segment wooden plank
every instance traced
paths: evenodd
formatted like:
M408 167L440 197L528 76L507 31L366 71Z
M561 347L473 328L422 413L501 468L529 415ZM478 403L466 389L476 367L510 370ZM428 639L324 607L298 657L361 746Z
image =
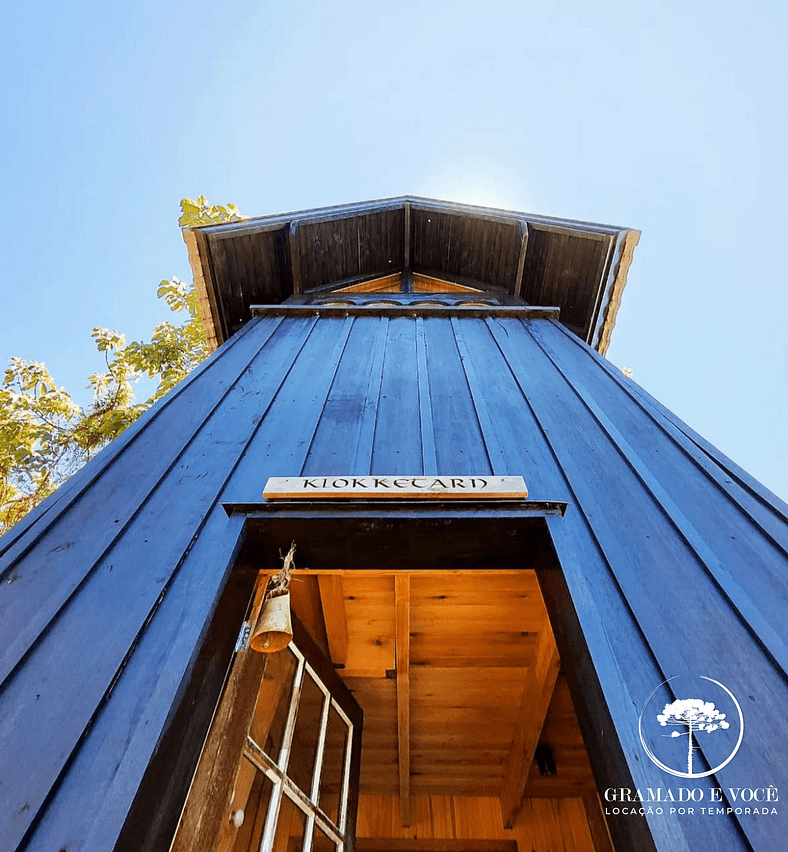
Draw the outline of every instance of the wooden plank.
M344 679L357 676L362 677L385 678L387 671L395 669L395 604L394 579L390 576L365 577L361 573L351 572L344 575L343 582L346 596L345 605L348 622L348 657L343 674Z
M433 831L433 836L436 840L453 838L455 835L454 821L451 796L434 795L429 797L430 807L430 818Z
M501 809L505 826L510 829L514 824L520 805L535 751L551 699L559 668L559 658L552 632L547 622L540 634L535 662L528 672L524 681L522 701L517 714L515 735L506 768L504 780L501 787Z
M375 500L386 499L418 500L457 499L483 500L522 499L527 498L527 490L522 476L484 475L473 476L435 475L397 475L355 476L343 472L342 474L292 477L268 477L262 496L267 500L325 500L354 498Z
M718 595L705 584L687 583L687 571L698 569L683 558L687 546L671 533L661 510L643 499L642 489L614 451L605 450L576 393L568 385L549 380L556 371L526 327L511 324L507 335L489 327L539 418L542 430L573 489L579 512L550 527L562 570L537 569L553 624L561 629L556 635L600 787L655 784L653 771L643 762L626 757L642 751L632 710L665 676L664 672L712 669L730 682L757 683L767 707L787 703L784 683L766 676L760 650L738 622L720 618L720 609L711 603ZM654 836L644 821L610 818L614 844L646 849L654 845ZM740 848L739 829L726 819L704 824L704 830L722 848ZM657 617L662 607L655 605L678 576L684 586L679 608L669 626ZM680 843L700 842L699 828L689 822L674 827ZM765 751L760 756L737 762L749 771L772 772ZM677 848L675 840L656 827L656 836L665 848ZM616 623L617 641L614 649L601 625ZM737 674L730 669L746 658L748 671ZM544 475L551 480L556 470L547 468ZM697 644L698 630L708 639ZM603 493L609 502L599 503ZM606 511L614 504L618 512Z
M407 202L403 205L404 209L403 253L403 274L409 274L411 262L411 204Z
M478 475L486 472L493 473L483 440L479 423L468 389L467 382L450 319L425 316L424 329L426 343L435 445L438 470L452 470L458 475Z
M324 617L319 586L319 577L313 576L299 576L296 570L290 584L291 604L292 612L296 614L311 638L320 649L321 653L327 656L329 655L329 645L327 635L327 627Z
M497 607L483 603L452 608L443 603L431 601L418 607L413 617L413 632L429 634L424 640L434 639L437 645L445 644L448 637L454 638L458 634L462 637L464 625L466 640L472 642L476 633L493 643L499 642L499 638L519 635L525 638L533 638L540 629L544 620L544 613L539 611L534 603L520 608L510 603ZM483 581L481 579L479 595L483 600L484 594ZM500 624L505 625L507 630L490 629Z
M466 669L458 671L456 667L443 668L413 667L410 672L412 703L421 702L436 708L466 707L491 709L502 705L511 707L510 711L513 716L521 694L526 668L490 668Z
M557 334L545 328L549 336L539 343L583 403L578 413L578 427L597 433L599 440L616 448L606 456L607 468L601 472L607 492L626 488L626 524L603 516L595 525L624 595L638 619L652 652L664 671L715 671L723 683L759 690L767 707L775 708L788 700L784 675L761 650L765 646L784 671L787 667L785 644L777 628L781 608L774 605L778 594L785 600L785 589L774 586L770 595L766 583L759 589L756 567L742 574L738 560L726 553L730 546L730 529L719 517L718 507L705 502L700 510L693 509L696 524L702 520L707 532L702 537L675 503L692 485L692 478L682 479L682 488L662 491L649 467L643 464L586 389L586 378L573 370L567 357L575 348L552 346ZM769 727L778 724L777 714L763 713L748 723L748 733L737 760L726 771L740 785L751 772L778 773L777 757L754 744L769 742ZM654 604L679 577L683 593L672 605L674 619L669 626L657 618ZM739 821L753 846L769 844L769 827L761 820L743 819ZM770 574L786 561L752 535L748 547L755 546L768 561ZM592 506L594 497L576 471L580 506ZM622 539L624 534L639 541L634 563L621 552L632 548ZM566 463L574 468L578 461L566 451ZM754 607L750 595L761 597L759 605ZM700 630L704 636L703 644L694 640Z
M409 667L410 645L410 576L400 575L395 578L396 611L397 705L399 776L399 796L401 821L403 826L410 825L411 815L410 788L410 680Z
M519 298L521 297L523 276L524 269L527 250L528 236L528 224L524 219L519 223L520 245L519 254L517 264L517 269L512 290L513 295Z
M453 572L449 569L438 571L419 570L413 573L411 594L413 600L419 602L428 599L444 602L450 606L476 605L484 601L490 600L493 606L499 606L508 599L519 607L534 601L541 601L541 592L535 572L531 570L495 570L484 566L483 570L474 572L462 571ZM483 576L483 596L480 592L480 581Z
M600 368L619 385L631 400L654 421L655 426L671 438L674 443L682 449L717 487L722 492L770 538L786 546L786 529L785 518L788 514L788 505L712 445L633 381L624 376L619 369L591 350L581 346L582 351ZM573 335L559 326L559 328L574 345L580 345Z
M596 789L591 789L583 795L582 799L589 831L593 842L594 852L615 852L605 819L600 799Z
M237 497L258 493L268 477L287 475L301 470L313 440L353 324L353 318L329 319L320 317L294 360L272 404L258 410L257 427L227 489L222 498L232 503ZM287 549L292 539L276 544L277 548Z
M14 831L7 832L8 842L32 818L84 734L137 644L194 544L194 533L203 527L249 438L249 425L258 412L259 398L246 393L241 383L233 382L227 403L217 406L179 457L168 456L169 467L163 481L136 512L127 528L91 567L91 572L42 636L33 653L0 698L5 727L0 736L0 771L7 760L18 767L31 761L37 770L19 769L25 778L0 805L0 813L7 807L16 815ZM281 342L254 360L259 365L268 361L273 368L260 379L260 397L275 393L282 378L281 356L291 357L306 329L293 327ZM84 529L69 532L79 536L80 547L64 548L66 562L78 558L94 545L86 529L95 530L97 538L114 527L114 506L103 489L95 489L94 497L104 501ZM41 698L28 708L18 691L22 694L39 694ZM172 492L192 493L192 500L172 501ZM14 798L22 795L29 808L20 812ZM142 741L157 737L156 729L150 726ZM70 671L74 676L63 682L61 672ZM213 567L221 577L225 563ZM62 713L64 702L70 713Z
M346 616L342 575L318 575L320 596L328 642L330 658L334 664L344 667L347 661L348 647L347 614Z
M688 493L681 510L697 525L709 523L710 518L717 522L716 513L706 513L695 503L705 503L711 494L724 496L726 500L715 500L719 512L724 512L718 523L726 527L732 524L734 536L720 540L719 545L728 548L740 548L753 540L752 526L784 554L788 551L788 525L785 520L788 510L788 505L764 488L691 429L635 383L623 376L621 372L591 350L581 344L561 327L553 329L567 338L571 345L567 354L579 367L583 361L592 362L586 382L594 389L594 398L601 401L600 391L616 403L616 424L641 457L649 456L642 450L658 440L662 451L659 458L649 458L651 472L663 476L674 466L691 460L696 471L687 476L687 486L705 499L691 499ZM771 558L753 560L753 554L739 552L734 560L768 565L771 574ZM713 492L708 489L710 482L716 486ZM644 415L648 420L644 429Z
M485 399L481 383L474 366L474 362L465 341L462 329L478 323L470 322L460 323L456 318L452 318L451 322L462 366L467 380L472 402L481 431L484 444L491 468L494 474L500 475L508 469L503 447L498 437L496 427L491 418Z
M484 296L488 291L479 287L473 287L459 284L455 282L431 276L416 272L413 275L413 293L464 293L471 295Z
M433 765L441 771L447 767L469 766L473 772L478 768L491 768L495 767L500 775L509 751L508 746L495 749L487 743L483 737L477 737L456 748L419 748L413 737L411 744L411 759L412 767L419 760L424 766Z
M423 473L428 474L436 474L438 470L432 414L432 402L429 383L429 373L427 363L427 347L424 332L424 319L419 315L416 319L416 336L419 406L420 429L421 433Z
M277 305L255 304L249 306L250 316L312 316L317 312L326 317L363 316L367 318L377 316L412 318L416 312L428 317L449 317L453 316L481 318L558 319L560 315L560 308L556 306L544 306L504 303L489 304L484 300L470 298L457 304L445 305L438 300L417 298L421 304L415 307L411 304L414 299L392 298L370 299L361 304L322 305L300 299Z
M750 625L784 671L788 673L788 644L783 637L784 614L788 601L784 586L774 587L774 568L782 561L786 566L785 551L753 536L752 525L725 500L718 500L714 511L708 511L709 492L706 477L697 476L696 467L687 465L686 455L671 442L660 442L661 452L655 453L654 432L642 430L642 418L631 418L626 407L617 405L611 413L615 420L596 402L596 393L584 395L584 405L602 432L613 444L640 481L644 489L669 516L674 527L699 559L746 623ZM576 387L580 380L579 370L582 354L573 346L554 347L549 337L542 344L566 380ZM593 392L600 383L609 394L612 383L607 375L594 371L582 381ZM668 490L680 466L689 467L689 475L682 480L682 490L674 496ZM740 577L739 567L742 563L750 565L745 586ZM782 606L775 606L775 595L781 591ZM717 535L720 529L725 529L725 535Z
M373 285L371 292L399 292L400 271L384 273L373 272L306 288L305 293L296 298L300 304L320 305L332 302L336 299L342 304L356 304L356 299L345 299L345 294L354 292L366 292L365 284L369 283Z
M457 838L487 838L501 841L506 837L501 819L501 810L499 801L497 797L476 796L472 797L453 797L453 805Z
M525 791L524 797L554 797L583 795L586 790L594 789L593 774L572 703L565 675L559 674L539 741L549 743L557 768L556 775L546 777L541 775L535 761L531 766Z
M392 274L380 277L370 279L340 287L332 286L331 292L336 293L361 293L398 292L400 288L401 275L400 271Z
M529 667L536 653L537 632L518 630L519 624L513 629L489 629L489 625L479 626L473 634L463 630L458 620L450 629L440 630L438 625L417 631L412 628L411 645L411 666L433 666L438 668L454 666L481 667Z
M469 839L387 838L378 837L358 839L356 846L357 852L517 852L517 842L512 839L473 839L477 835L471 834Z
M182 231L182 236L187 248L189 262L193 272L193 285L198 295L202 323L206 334L206 338L210 351L215 351L219 344L221 336L220 312L216 297L216 288L214 282L210 280L209 256L205 232L185 227Z
M451 727L437 719L425 720L418 720L411 733L411 748L422 750L444 748L462 748L479 739L479 721L465 721L456 717ZM508 724L500 724L485 731L484 746L490 749L507 749L511 744L515 730L513 722Z
M288 230L288 243L290 258L292 285L293 294L297 295L303 292L302 286L301 269L301 255L299 241L299 223L296 219L290 222Z
M149 494L163 481L174 458L201 429L212 412L228 394L234 395L234 383L258 357L260 349L280 326L280 322L266 323L251 334L243 334L219 355L200 366L186 381L134 423L95 459L74 475L50 500L58 503L34 526L25 528L25 519L2 539L8 546L0 560L0 575L3 581L3 617L0 621L0 683L5 678L105 552L121 535ZM99 521L107 511L107 494L122 493L125 499L115 502L111 520ZM194 379L208 371L215 380L196 383ZM27 557L31 547L36 547L35 557ZM101 475L101 487L91 487ZM15 537L16 528L28 534ZM173 419L179 423L177 431L171 427Z
M172 852L185 852L201 848L210 849L216 846L229 811L234 781L243 747L255 710L259 686L265 673L268 657L245 647L238 652L209 733L172 848ZM257 613L262 605L266 584L264 577L256 586L252 613Z
M358 429L358 435L351 470L360 472L371 470L371 465L378 405L383 374L383 370L389 320L380 316L375 322L375 336L371 356L368 352L370 367L368 382L365 393L363 412L359 418Z
M171 842L234 652L235 641L252 595L255 572L241 570L229 578L242 526L228 528L219 508L205 523L205 534L194 545L113 686L110 698L96 715L51 798L28 843L30 848L59 849L65 836L80 840L84 848L154 852ZM86 803L86 790L101 790L101 796ZM204 566L216 566L216 574L210 581ZM129 790L136 795L129 811ZM217 604L216 597L224 581L224 587ZM66 718L61 709L60 724Z
M489 283L479 278L461 274L436 266L429 266L422 264L413 268L414 285L417 280L421 289L414 292L466 292L470 295L477 295L488 294L492 296L506 294L507 290L499 285ZM438 289L432 289L431 282L441 282Z
M415 323L411 317L397 317L389 320L382 376L379 391L370 474L418 474L422 465L421 442L418 430L412 426L419 421L415 329Z
M319 420L304 464L300 472L302 476L350 473L364 473L368 471L373 437L376 406L379 391L386 335L387 320L376 317L359 317L353 324L346 346L343 350L325 403L319 414Z

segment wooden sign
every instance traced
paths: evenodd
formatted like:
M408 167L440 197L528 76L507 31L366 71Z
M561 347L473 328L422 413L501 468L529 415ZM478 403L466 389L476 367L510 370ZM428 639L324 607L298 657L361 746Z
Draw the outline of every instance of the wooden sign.
M527 497L527 489L522 476L449 476L441 475L393 476L357 476L270 477L262 494L264 498L272 500L353 498L382 499L392 498L407 499L433 499L437 498L458 499L521 499Z

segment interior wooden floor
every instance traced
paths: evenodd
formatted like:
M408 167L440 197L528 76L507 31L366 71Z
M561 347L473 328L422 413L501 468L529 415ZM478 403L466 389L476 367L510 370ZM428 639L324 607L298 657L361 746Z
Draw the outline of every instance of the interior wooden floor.
M384 852L395 849L428 852L461 852L472 847L477 852L608 852L611 848L596 794L590 767L536 578L532 571L299 571L290 587L294 611L339 672L365 711L357 837L360 852ZM533 756L538 743L549 745L556 768L551 775L542 774Z

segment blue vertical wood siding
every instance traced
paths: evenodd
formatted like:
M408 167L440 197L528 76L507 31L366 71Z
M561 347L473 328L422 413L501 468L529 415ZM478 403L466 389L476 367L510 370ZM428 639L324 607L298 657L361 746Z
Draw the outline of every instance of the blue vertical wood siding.
M638 711L658 682L677 674L704 673L725 683L743 702L747 729L738 757L724 770L726 786L778 786L785 777L784 737L779 736L788 702L785 620L788 604L786 507L555 321L492 317L279 316L275 310L254 320L0 543L0 852L42 849L103 852L114 847L143 776L178 703L232 567L243 530L238 516L228 517L220 504L258 502L267 476L319 474L523 474L535 500L567 501L567 514L547 519L566 585L629 770L638 787L664 786L664 776L644 758L638 735ZM655 821L650 825L660 849L779 849L783 839L779 818L742 816L697 822Z

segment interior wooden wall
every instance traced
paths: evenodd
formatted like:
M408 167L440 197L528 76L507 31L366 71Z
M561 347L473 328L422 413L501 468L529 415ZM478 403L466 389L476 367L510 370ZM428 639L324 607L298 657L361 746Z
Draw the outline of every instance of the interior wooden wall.
M390 838L432 840L515 840L519 852L596 852L582 798L542 799L525 799L513 830L504 829L497 797L469 797L434 795L413 797L411 827L402 827L397 796L361 795L359 802L357 833L359 852L365 849L365 838Z

